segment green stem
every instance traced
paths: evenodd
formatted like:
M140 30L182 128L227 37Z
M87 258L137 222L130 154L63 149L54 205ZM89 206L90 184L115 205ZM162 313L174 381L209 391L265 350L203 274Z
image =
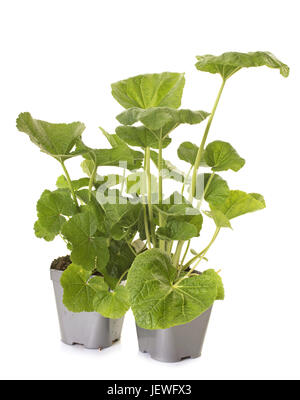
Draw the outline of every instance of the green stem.
M177 286L185 279L191 276L196 268L202 260L203 259L204 259L206 254L216 239L219 233L220 229L221 228L217 228L211 241L208 246L204 249L200 258L197 264L192 268L190 270L186 275L177 282L176 282L175 286ZM184 266L184 271L186 268L186 266ZM191 265L190 263L188 266Z
M74 189L72 185L72 182L69 174L67 170L63 161L61 160L60 159L60 163L64 171L66 179L67 179L68 185L72 195L74 201L77 208L79 208L78 200L77 199Z
M159 205L162 205L163 201L163 177L162 173L163 171L163 143L162 138L160 138L159 143L159 150L158 163L159 183ZM160 227L164 227L164 219L161 213L159 211L159 223ZM165 251L165 241L160 239L159 242L159 246L162 251Z
M187 245L186 250L183 257L181 262L181 266L185 265L184 264L184 262L186 258L191 244L191 240L189 240Z
M125 271L121 276L116 286L116 287L120 285L123 279L129 271L131 269L129 269Z
M91 202L92 195L92 191L96 175L97 171L97 166L95 162L94 165L93 171L90 178L89 185L89 189L88 187L89 193L89 199Z
M128 246L130 250L135 257L137 256L137 254L130 241L127 241Z
M208 246L192 259L184 266L184 269L186 269L189 267L196 261L200 258L200 262L204 258L207 252L210 248L216 239L220 231L220 228L216 228L215 232L212 239L208 245ZM192 271L194 271L194 270L198 264L194 267L193 267Z
M211 114L208 121L204 134L202 141L199 148L194 166L190 196L190 201L192 201L196 193L197 176L198 170L200 166L204 150L206 142L212 122L214 118L224 87L226 82L226 78L225 80L224 78L216 100Z
M213 179L215 175L215 172L213 172L210 177L208 181L206 186L205 187L203 195L203 198L205 198L207 192L209 187L212 182Z
M182 190L181 194L182 194L183 197L184 193L184 192L186 184L187 183L191 173L193 169L193 164L190 169L189 170L189 171L183 183Z
M121 195L123 194L125 185L126 174L126 170L124 167L123 172L122 180L121 189Z
M172 253L173 244L174 242L173 241L169 241L167 245L167 252L170 256Z
M177 268L178 268L180 261L180 260L182 249L184 245L185 241L181 240L180 242L179 240L177 246L176 251L173 258L173 265Z
M147 183L148 193L148 208L149 212L150 228L153 243L154 247L157 247L156 242L155 234L154 219L153 215L152 198L152 187L151 176L151 172L150 159L151 161L150 154L150 147L146 147L145 158L145 162L147 178L148 185Z
M151 245L151 236L150 234L148 221L147 212L146 204L144 202L143 206L144 214L144 223L146 236L148 248L150 250L152 246Z
M201 204L202 206L203 199L205 199L205 197L209 188L209 186L210 186L215 175L215 172L213 172L210 177L205 187L202 198L201 199L200 201L199 199L198 205L199 206L197 206L200 211L201 208Z

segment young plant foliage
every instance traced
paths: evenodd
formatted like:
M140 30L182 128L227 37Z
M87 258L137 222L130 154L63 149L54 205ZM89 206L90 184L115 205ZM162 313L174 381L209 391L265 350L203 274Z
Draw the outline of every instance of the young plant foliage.
M280 73L283 77L289 77L289 67L280 61L271 53L258 51L258 52L243 53L237 52L231 52L225 53L219 56L207 55L201 56L197 56L198 61L196 65L196 68L201 71L209 72L213 74L219 73L224 79L227 79L242 68L246 68L264 66L275 69L279 69Z
M215 273L204 274L187 278L180 282L176 282L177 270L173 265L170 257L156 248L137 256L129 273L127 286L129 291L131 304L138 326L145 329L166 329L171 327L188 323L210 308L216 299L221 297L220 279L218 280Z
M168 72L135 76L112 84L112 95L125 110L116 117L119 123L113 135L100 128L110 148L89 148L81 138L86 126L82 123L55 124L33 119L29 113L19 114L16 127L23 132L44 152L58 160L64 172L56 181L57 190L45 190L37 204L38 219L34 226L36 236L50 242L59 235L64 239L71 254L72 264L63 272L61 281L64 291L63 302L70 312L97 312L108 318L122 318L131 305L138 326L145 329L165 329L189 323L211 308L216 300L223 300L225 295L221 276L213 269L201 268L207 260L207 254L223 228L231 228L231 220L245 214L264 209L266 205L262 195L232 189L220 173L230 171L239 172L246 162L227 141L216 140L207 144L210 129L228 79L241 69L262 66L279 70L283 77L289 76L289 67L270 53L258 51L251 53L228 52L218 56L209 55L199 56L196 66L198 70L222 75L222 83L211 112L193 111L188 108L180 108L185 81L184 74ZM189 170L183 172L164 157L164 153L172 144L170 134L185 123L184 138L177 151L179 159L187 163ZM64 162L75 155L83 158L81 165L84 176L72 180ZM199 146L187 140L188 125L206 124ZM209 242L204 242L202 231L208 222L215 226L215 231ZM121 172L102 173L102 167L119 167ZM203 243L202 249L195 250L194 238ZM171 183L179 188L170 190ZM207 269L201 274L196 268Z
M137 107L145 109L153 107L164 107L179 108L181 104L181 100L185 82L184 74L167 72L159 74L151 74L141 75L111 84L113 97L126 109L134 107Z

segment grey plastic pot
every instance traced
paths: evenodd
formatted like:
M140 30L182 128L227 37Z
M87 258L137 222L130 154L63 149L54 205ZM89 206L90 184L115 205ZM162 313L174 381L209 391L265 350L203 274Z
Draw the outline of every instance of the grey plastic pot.
M114 343L120 339L124 318L118 320L106 318L97 313L73 313L67 310L63 303L63 289L60 282L61 276L63 272L51 269L51 278L53 282L54 289L62 340L66 344L70 345L79 344L88 349L103 349L109 347Z
M199 317L190 323L162 330L149 330L141 328L137 326L137 332L140 352L149 353L152 358L158 361L172 363L181 361L190 358L194 359L201 356L203 346L212 310L212 307Z

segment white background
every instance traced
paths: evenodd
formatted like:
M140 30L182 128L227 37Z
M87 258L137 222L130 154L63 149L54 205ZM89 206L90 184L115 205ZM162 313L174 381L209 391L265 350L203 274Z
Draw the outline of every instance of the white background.
M1 194L0 357L0 378L21 379L280 379L300 379L299 262L299 76L300 70L298 1L240 1L114 0L106 1L80 0L8 0L1 1L0 10ZM156 362L138 352L133 316L127 315L121 343L101 353L61 345L53 292L49 276L49 265L53 259L66 253L64 245L59 239L49 244L34 237L32 226L35 219L35 204L44 188L53 189L61 166L37 150L25 135L15 129L15 120L19 112L30 111L34 117L55 122L83 121L88 126L84 138L87 143L103 147L107 145L98 130L99 124L113 133L116 124L115 117L122 109L110 94L110 83L141 73L169 71L186 72L187 83L182 106L194 109L211 110L220 82L220 77L196 71L194 67L196 54L219 54L225 51L251 51L268 50L291 66L291 76L285 80L276 69L260 68L241 71L231 79L226 88L210 134L210 140L221 139L231 142L248 163L239 173L225 173L231 187L264 194L268 205L267 210L233 220L233 231L224 231L209 254L209 267L221 268L226 290L226 300L215 305L202 358L171 365ZM181 141L190 140L199 144L204 125L193 127L181 127L173 136L174 142L165 156L183 168L188 166L177 161L176 150ZM79 159L69 162L72 177L80 176ZM193 246L199 249L207 243L211 229Z

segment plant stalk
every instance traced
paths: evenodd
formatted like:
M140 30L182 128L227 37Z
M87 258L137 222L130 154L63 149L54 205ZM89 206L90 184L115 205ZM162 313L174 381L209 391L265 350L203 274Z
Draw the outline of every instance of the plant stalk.
M163 143L162 138L160 138L159 143L159 150L158 163L159 183L159 205L162 205L163 201L163 174L162 176L163 170L163 159L162 155L163 151ZM164 219L161 213L159 211L159 223L160 227L164 227ZM165 241L161 239L160 238L159 243L160 250L165 251Z
M88 192L89 190L89 201L91 201L92 197L92 191L96 175L97 171L97 166L95 162L94 165L94 166L92 174L90 178Z
M190 201L192 201L196 193L197 176L198 170L200 166L204 150L206 142L212 122L214 118L224 87L225 87L226 79L223 79L222 84L220 89L211 114L208 121L204 134L202 141L199 148L194 166L190 196Z
M200 258L200 260L201 262L204 258L207 252L215 241L220 231L220 228L218 227L215 232L212 239L208 245L208 246L192 259L184 266L184 269L186 269L189 267L196 261ZM193 267L192 271L194 271L196 267L199 263L194 267Z
M183 197L184 194L184 190L185 190L186 183L188 183L189 178L193 169L193 165L192 165L188 172L188 173L183 183L182 189L181 193Z
M79 209L79 206L77 198L74 190L70 176L65 166L64 161L60 160L60 163L62 167L65 174L66 180L67 178L68 185L72 195L74 201L77 208Z
M149 229L148 219L147 212L146 204L144 202L143 206L144 216L144 223L146 236L148 248L150 250L152 248L151 243L151 237Z
M220 228L217 228L214 234L212 239L209 244L200 254L201 254L200 258L197 264L192 268L190 270L186 275L177 282L176 282L175 286L177 286L185 279L191 276L200 262L204 259L206 254L216 239L220 231ZM185 271L191 264L192 259L188 264L186 264L183 268ZM196 259L200 257L197 256L193 259L197 258Z
M151 178L152 180L151 174L151 170L150 159L151 161L150 154L150 147L147 147L145 153L145 165L147 177L148 199L149 221L150 219L150 230L152 237L153 246L156 248L157 247L156 242L155 233L154 220L152 202L152 185Z
M173 263L176 268L178 268L180 261L180 260L182 249L185 243L185 241L181 240L180 242L179 240L177 246L176 251L173 258Z

